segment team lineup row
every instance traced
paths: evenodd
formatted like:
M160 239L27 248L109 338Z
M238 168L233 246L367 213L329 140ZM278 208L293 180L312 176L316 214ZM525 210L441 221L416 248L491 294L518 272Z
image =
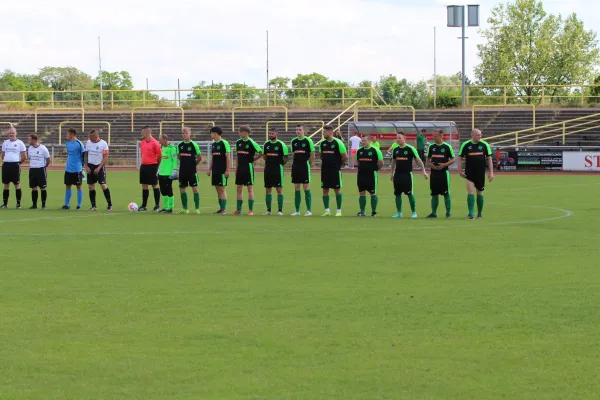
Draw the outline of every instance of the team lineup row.
M210 165L208 173L216 190L219 204L218 214L227 214L227 197L226 188L230 175L230 156L232 151L236 152L235 184L237 189L235 216L242 214L243 188L247 186L249 215L254 215L254 163L261 158L265 161L264 178L266 215L272 214L273 187L277 195L277 215L283 215L284 166L288 163L289 152L293 153L291 177L295 188L295 210L291 216L299 216L303 189L305 196L306 216L312 216L311 169L318 149L321 161L321 182L324 216L330 216L330 190L334 190L336 205L335 216L342 216L342 169L348 160L347 151L343 142L335 137L332 126L325 126L322 140L315 146L311 139L305 136L303 126L297 125L295 137L288 146L279 139L277 130L269 131L269 139L262 147L250 138L251 130L247 125L239 128L239 138L232 149L227 141L222 138L222 130L218 127L211 128L210 133L212 139ZM154 190L155 212L174 213L173 181L178 181L182 207L180 213L189 214L187 188L192 187L195 213L200 214L200 196L198 190L198 165L202 160L199 147L192 139L189 126L182 129L182 141L175 145L169 144L169 138L165 133L156 140L152 135L152 129L147 126L142 129L141 153L142 163L139 173L139 181L142 186L142 204L138 211L147 211L150 187ZM430 186L432 211L428 218L436 218L440 195L444 197L447 218L451 216L450 178L449 166L458 160L458 169L467 182L469 219L475 218L475 203L477 203L477 219L482 217L486 167L489 168L489 181L494 180L490 146L482 140L480 130L473 130L470 140L461 145L459 156L456 160L452 147L443 141L443 131L434 132L434 143L428 148L426 160L431 172ZM109 210L113 210L110 193L106 183L106 167L109 151L108 146L96 130L92 130L85 145L79 140L75 128L67 131L67 158L64 179L66 189L63 210L70 210L71 186L77 187L77 209L81 209L83 169L87 174L91 210L97 210L95 184L101 185ZM16 128L11 128L2 148L3 208L7 208L10 183L16 186L17 208L21 208L20 164L29 158L30 162L29 184L32 191L32 208L37 208L38 188L41 189L42 209L46 207L46 170L51 161L48 151L35 134L29 136L29 149L16 136ZM403 134L399 133L389 152L392 157L391 169L397 213L393 217L402 218L402 195L408 196L412 218L417 218L415 197L413 191L413 164L417 163L425 179L429 177L416 149L407 144ZM371 145L369 136L364 136L355 156L359 197L359 216L366 216L367 195L370 196L371 216L377 216L378 196L378 171L385 167L380 149ZM159 208L161 195L163 207Z

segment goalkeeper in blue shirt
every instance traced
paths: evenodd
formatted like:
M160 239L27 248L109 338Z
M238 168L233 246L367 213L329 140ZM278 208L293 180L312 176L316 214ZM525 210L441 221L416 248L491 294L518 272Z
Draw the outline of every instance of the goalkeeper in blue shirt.
M71 187L74 184L77 188L77 205L76 210L80 210L81 208L83 196L82 183L82 173L83 169L85 148L82 142L77 139L77 131L70 127L67 132L67 137L68 139L66 143L67 157L64 179L64 183L66 187L65 198L65 202L61 210L70 210L70 202L72 194Z

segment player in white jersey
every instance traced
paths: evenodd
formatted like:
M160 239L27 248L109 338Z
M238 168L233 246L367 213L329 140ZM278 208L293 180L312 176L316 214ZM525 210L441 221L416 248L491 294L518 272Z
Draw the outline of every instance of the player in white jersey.
M7 208L9 196L9 189L11 182L15 188L17 204L16 203L17 209L21 209L21 199L22 193L20 185L20 164L26 160L26 149L25 145L21 140L17 139L17 129L11 126L8 131L9 139L4 141L2 145L1 157L3 161L2 170L2 182L4 186L3 195L3 204L0 208L5 209Z
M45 145L40 144L39 139L37 134L29 134L29 145L27 152L28 159L30 160L29 177L29 186L32 191L32 205L29 209L37 209L38 195L39 195L38 186L41 190L41 196L42 210L46 210L47 190L47 175L46 168L51 164L51 158L48 150Z
M99 133L96 129L89 132L89 139L86 143L85 147L86 169L88 176L88 182L89 196L91 204L91 211L97 211L96 200L96 196L95 183L100 184L104 195L108 205L107 211L112 211L111 193L106 183L106 172L105 167L108 161L109 148L107 142L99 138Z

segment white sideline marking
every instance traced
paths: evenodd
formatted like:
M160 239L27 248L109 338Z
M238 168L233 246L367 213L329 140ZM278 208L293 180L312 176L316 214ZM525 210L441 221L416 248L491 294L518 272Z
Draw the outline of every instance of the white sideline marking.
M51 233L14 233L12 232L0 233L0 237L5 236L26 236L49 237L74 236L95 236L93 235L107 236L111 235L118 236L146 236L151 235L155 236L166 235L228 235L232 233L294 233L305 232L305 230L295 229L263 229L251 230L245 229L240 231L230 230L224 231L204 230L191 231L149 232L89 232L67 233L63 232ZM360 228L361 231L386 231L439 229L468 228L498 226L530 224L553 221L568 218L574 215L572 211L555 207L543 206L535 206L513 205L514 207L529 208L539 208L562 212L560 216L529 220L500 222L498 223L480 224L475 221L469 225L445 226L441 225L418 227L412 227ZM340 232L356 231L356 228L345 228L341 229L331 228L324 228L319 231Z

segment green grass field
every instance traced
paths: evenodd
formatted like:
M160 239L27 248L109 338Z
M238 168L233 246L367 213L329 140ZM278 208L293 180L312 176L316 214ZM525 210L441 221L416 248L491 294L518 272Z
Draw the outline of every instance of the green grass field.
M12 189L9 209L0 212L3 257L0 266L0 399L10 399L458 399L596 399L600 390L600 280L598 240L600 185L597 176L499 176L487 188L483 221L466 221L466 198L463 180L453 175L454 217L450 220L423 220L430 210L426 181L415 175L420 220L393 220L394 202L387 176L380 181L380 217L356 219L358 205L354 174L345 176L344 218L292 217L293 187L287 183L285 217L212 216L218 205L208 177L201 175L202 215L129 214L125 205L142 197L135 172L108 172L115 205L113 214L55 210L63 204L62 172L51 172L49 211L15 210ZM257 188L256 214L264 213L264 189ZM320 189L314 188L314 214L322 213ZM229 187L229 212L235 207L235 188ZM30 190L24 190L24 207L30 206ZM104 198L99 191L98 205L105 208ZM86 188L83 209L90 207Z

